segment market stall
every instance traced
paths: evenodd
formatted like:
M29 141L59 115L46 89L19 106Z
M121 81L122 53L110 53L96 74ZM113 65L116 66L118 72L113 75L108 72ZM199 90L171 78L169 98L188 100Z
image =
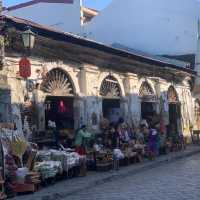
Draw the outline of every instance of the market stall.
M2 144L2 149L0 158L0 184L1 188L0 197L4 197L4 186L5 188L5 193L10 197L12 197L19 193L30 192L34 192L38 190L41 185L45 185L57 180L61 177L69 178L71 171L77 171L76 175L80 174L83 161L85 160L85 156L81 156L72 149L65 149L61 144L59 149L57 150L49 148L40 150L38 147L38 145L27 141L26 140L22 133L17 130L13 124L5 124L0 126L0 137L0 144Z

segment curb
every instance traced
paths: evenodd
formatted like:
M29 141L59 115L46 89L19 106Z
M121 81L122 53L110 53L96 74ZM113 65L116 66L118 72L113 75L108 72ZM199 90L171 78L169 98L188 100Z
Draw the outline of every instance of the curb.
M197 154L200 153L200 148L190 152L184 152L182 153L178 152L167 156L163 158L161 157L156 160L152 162L148 161L145 162L147 163L140 164L127 171L121 172L120 174L120 171L116 172L114 172L106 177L99 180L92 181L89 183L80 188L80 187L70 191L61 193L55 193L50 195L46 195L42 197L41 196L41 200L60 200L64 198L66 198L66 196L70 196L78 193L85 190L94 188L95 187L99 185L101 185L107 182L109 182L117 179L126 177L130 175L130 174L133 175L143 172L145 170L149 170L157 167L162 165L166 163L171 163L184 158L187 157L189 157Z

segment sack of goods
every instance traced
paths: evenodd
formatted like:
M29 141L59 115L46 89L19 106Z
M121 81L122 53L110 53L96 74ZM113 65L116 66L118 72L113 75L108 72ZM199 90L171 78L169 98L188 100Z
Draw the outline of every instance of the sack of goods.
M67 160L67 164L69 169L77 166L80 166L81 161L84 157L85 159L85 156L81 156L77 153L76 152L72 152L70 153L66 153Z
M25 182L25 178L29 171L28 168L24 167L22 168L18 168L16 172L17 180L18 183L24 183Z
M51 159L51 152L49 151L44 150L42 151L38 151L37 154L37 161L50 161Z
M43 162L52 161L53 164L54 160L56 163L56 161L60 163L63 171L68 172L68 170L76 166L78 166L80 165L80 161L81 157L77 153L73 152L69 152L56 150L47 150L49 151L42 150L44 151L39 151L37 154L37 161L38 163Z
M124 159L124 155L120 149L114 149L113 152L113 156L114 160L118 159L116 160Z
M42 161L44 162L39 162L35 163L34 170L35 171L40 173L42 178L42 180L44 180L50 178L54 178L57 174L61 174L63 170L62 167L61 162L57 161Z

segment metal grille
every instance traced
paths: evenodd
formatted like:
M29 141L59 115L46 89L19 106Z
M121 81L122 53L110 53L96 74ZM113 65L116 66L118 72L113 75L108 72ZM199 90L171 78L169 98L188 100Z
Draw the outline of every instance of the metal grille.
M47 73L47 74L44 79L42 84L41 85L41 90L45 92L46 93L50 94L54 96L70 96L74 95L74 88L71 80L67 73L63 70L59 68L56 68Z
M113 76L110 75L106 77L103 81L101 85L100 91L100 95L107 98L120 98L121 94L121 91L120 86L118 82Z
M140 88L139 95L141 97L147 96L154 95L154 93L151 87L148 82L144 81L146 82L143 82Z
M156 97L154 93L152 88L146 80L145 82L143 82L141 86L139 91L139 95L143 102L154 102L156 101Z

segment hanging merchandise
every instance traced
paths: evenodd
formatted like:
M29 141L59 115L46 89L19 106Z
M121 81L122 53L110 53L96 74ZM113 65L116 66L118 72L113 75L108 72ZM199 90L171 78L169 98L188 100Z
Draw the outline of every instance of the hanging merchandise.
M51 108L51 102L50 101L46 101L45 106L45 110L49 111Z
M60 113L64 113L66 110L65 104L64 104L63 100L60 100L59 102L58 109L59 114Z

